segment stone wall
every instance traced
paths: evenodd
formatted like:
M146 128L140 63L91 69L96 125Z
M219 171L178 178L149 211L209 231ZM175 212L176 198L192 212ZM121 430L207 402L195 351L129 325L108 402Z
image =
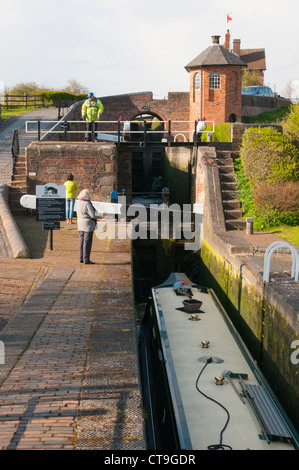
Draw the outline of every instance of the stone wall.
M200 251L200 282L213 288L259 366L288 413L294 424L299 423L299 382L298 365L292 364L290 357L292 351L290 347L292 341L298 337L299 333L298 315L295 307L284 294L283 287L279 290L270 284L264 285L260 267L250 258L254 251L254 247L241 237L237 231L226 232L221 204L219 172L215 161L216 153L212 147L208 151L199 147L196 171L203 185L204 191L203 244Z
M290 100L280 97L253 96L251 95L242 95L242 117L249 116L256 116L264 112L274 111L282 107L286 107L292 104Z
M190 171L191 160L193 149L182 147L177 148L171 147L165 147L164 180L168 188L171 188L170 195L170 203L186 204L190 203L191 186Z

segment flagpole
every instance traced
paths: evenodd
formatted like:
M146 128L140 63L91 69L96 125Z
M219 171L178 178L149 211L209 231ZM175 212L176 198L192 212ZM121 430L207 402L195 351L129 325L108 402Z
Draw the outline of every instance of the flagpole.
M232 39L232 29L230 29L230 22L232 22L232 16L230 12L229 11L226 15L226 26L227 30L229 30L230 36Z

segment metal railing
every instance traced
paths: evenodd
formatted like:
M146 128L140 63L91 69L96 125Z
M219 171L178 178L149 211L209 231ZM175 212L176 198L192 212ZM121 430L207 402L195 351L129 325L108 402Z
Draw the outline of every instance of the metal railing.
M13 137L11 150L12 154L13 159L14 158L18 155L19 155L20 146L19 145L19 136L18 129L15 129L14 132Z
M292 277L296 283L299 278L299 255L297 251L293 246L286 242L281 241L277 241L268 246L265 253L264 262L264 266L263 281L267 283L269 282L270 270L271 256L277 249L282 248L288 248L292 255L292 260L291 279Z
M215 125L214 121L171 121L155 121L157 120L150 121L146 120L140 121L125 121L121 120L113 121L95 121L88 123L82 120L45 121L39 120L26 121L25 127L26 133L36 133L38 140L41 140L43 131L47 134L64 134L65 140L68 136L82 134L86 137L89 132L92 139L113 141L119 144L127 142L132 142L136 141L141 142L145 145L150 143L159 142L159 143L188 142L196 143L200 140L199 136L203 134L213 134L215 130ZM87 130L86 124L91 124L91 129ZM43 129L43 124L47 124L47 130ZM49 131L49 124L54 124Z

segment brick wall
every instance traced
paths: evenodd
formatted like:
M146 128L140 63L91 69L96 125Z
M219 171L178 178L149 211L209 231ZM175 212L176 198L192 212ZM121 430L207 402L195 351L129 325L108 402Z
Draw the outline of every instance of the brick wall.
M118 189L117 184L118 179L117 166L117 158L115 145L100 144L69 143L32 142L26 149L27 179L27 184L28 194L35 194L36 190L36 185L43 185L51 182L61 185L66 181L68 173L72 173L80 191L85 188L90 191L93 199L106 201L110 201L110 194L113 189Z
M241 121L242 108L241 97L241 82L242 72L240 67L226 66L215 66L202 68L200 72L202 77L201 82L201 88L195 91L193 87L195 73L199 73L199 70L190 71L190 122L204 117L208 121L213 121L218 124L231 121L231 115L237 121ZM221 77L221 82L220 89L214 90L210 90L209 85L209 77L212 72L218 72Z
M124 119L131 121L141 114L149 113L158 117L165 121L178 119L187 120L189 119L189 92L177 92L169 93L167 99L154 99L152 92L143 92L141 93L126 94L100 98L104 106L104 112L102 116L102 120L117 120L121 117Z

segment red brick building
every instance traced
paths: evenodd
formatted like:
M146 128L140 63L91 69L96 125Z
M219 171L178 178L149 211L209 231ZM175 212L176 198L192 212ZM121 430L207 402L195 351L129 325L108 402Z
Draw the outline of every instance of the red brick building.
M247 65L239 56L231 52L219 44L219 40L220 36L212 36L212 45L205 50L185 67L190 74L190 90L189 105L190 121L201 120L213 121L217 124L228 122L232 122L241 121L242 107L241 93L242 81L242 71Z
M241 39L233 39L233 46L231 49L231 41L230 32L228 29L225 36L225 42L223 45L226 49L233 53L238 55L242 61L246 63L250 72L256 73L259 78L259 84L263 86L264 78L264 73L266 69L266 63L265 50L264 48L252 49L241 49Z

